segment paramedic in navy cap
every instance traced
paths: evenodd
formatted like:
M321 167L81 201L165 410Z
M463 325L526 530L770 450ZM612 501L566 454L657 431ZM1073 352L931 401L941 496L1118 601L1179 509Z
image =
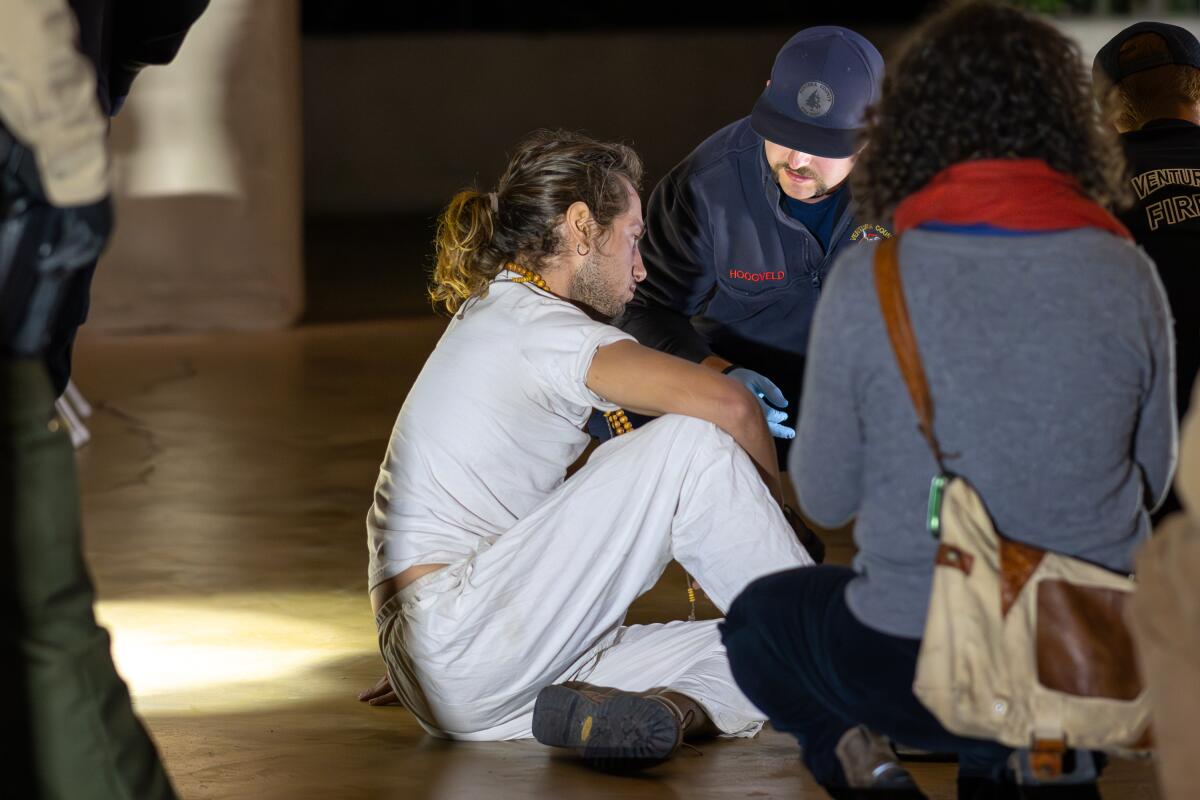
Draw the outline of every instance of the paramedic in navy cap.
M749 115L712 134L660 181L650 197L641 252L648 274L617 324L644 344L710 366L739 379L758 395L782 456L795 431L788 425L795 417L811 318L824 281L839 251L852 243L891 235L883 226L856 216L847 178L854 165L865 108L878 98L884 63L877 49L862 36L845 28L828 26L801 30L778 52L768 84Z

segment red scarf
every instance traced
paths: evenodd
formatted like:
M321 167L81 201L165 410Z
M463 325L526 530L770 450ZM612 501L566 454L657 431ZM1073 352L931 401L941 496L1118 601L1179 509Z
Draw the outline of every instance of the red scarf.
M1087 197L1073 178L1050 168L1045 162L1037 159L986 159L957 163L939 172L924 187L905 198L897 207L894 217L896 234L930 221L959 225L984 224L1006 229L1035 231L1094 227L1131 240L1128 230L1110 213Z

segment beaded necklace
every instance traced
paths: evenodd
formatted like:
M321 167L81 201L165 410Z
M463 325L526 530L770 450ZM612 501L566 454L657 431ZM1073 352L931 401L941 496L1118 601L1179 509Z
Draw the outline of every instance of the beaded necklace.
M542 290L551 293L544 279L536 272L513 262L509 262L504 265L505 269L519 276L513 279L513 283L530 283ZM611 412L605 412L603 415L613 435L618 436L631 432L633 427L624 409L619 408ZM691 576L685 573L688 600L690 605L689 621L696 621L696 595L692 583Z
M512 281L516 283L531 283L542 291L550 292L545 280L537 273L514 262L507 262L503 268L520 276ZM630 432L634 429L624 409L619 408L611 412L605 412L603 415L613 435L619 436Z

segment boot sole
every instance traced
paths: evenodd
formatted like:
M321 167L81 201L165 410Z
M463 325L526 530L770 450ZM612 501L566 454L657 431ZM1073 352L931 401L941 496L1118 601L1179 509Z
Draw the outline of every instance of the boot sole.
M536 698L532 724L533 735L541 744L575 749L590 765L605 771L623 772L640 770L662 763L673 755L680 742L680 729L674 714L664 704L628 693L595 702L579 691L563 685L552 685L541 690Z

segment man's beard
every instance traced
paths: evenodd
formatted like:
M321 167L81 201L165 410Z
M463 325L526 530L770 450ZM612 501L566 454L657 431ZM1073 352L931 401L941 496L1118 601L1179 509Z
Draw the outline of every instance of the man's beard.
M815 171L808 167L803 167L791 171L801 176L813 179L811 187L814 190L808 199L820 197L828 193L828 186ZM782 189L788 179L784 172L788 165L780 163L774 166L775 177Z
M603 259L597 252L593 252L585 258L581 267L571 278L569 289L571 299L588 306L606 317L613 318L620 315L625 307L625 301L614 296L612 289L604 282Z

